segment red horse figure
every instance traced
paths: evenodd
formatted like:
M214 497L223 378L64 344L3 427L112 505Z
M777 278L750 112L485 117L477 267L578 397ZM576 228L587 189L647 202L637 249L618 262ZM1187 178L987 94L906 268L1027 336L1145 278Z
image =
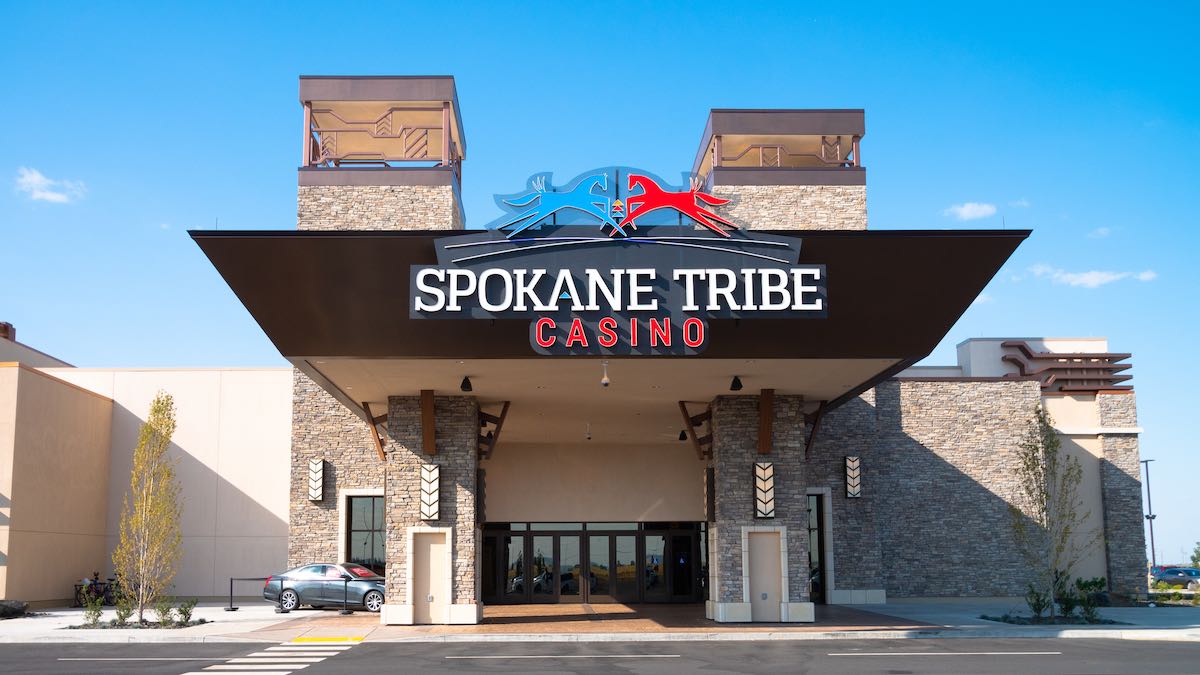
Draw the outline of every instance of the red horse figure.
M642 188L642 193L628 196L627 201L627 215L621 222L622 227L628 225L636 230L636 219L654 210L668 208L678 211L720 235L726 237L730 236L728 232L722 225L732 229L737 229L736 225L701 206L698 202L714 206L726 204L731 200L716 197L699 191L699 185L694 185L691 190L677 191L665 191L650 178L644 175L630 174L628 178L628 189L632 190L635 186Z

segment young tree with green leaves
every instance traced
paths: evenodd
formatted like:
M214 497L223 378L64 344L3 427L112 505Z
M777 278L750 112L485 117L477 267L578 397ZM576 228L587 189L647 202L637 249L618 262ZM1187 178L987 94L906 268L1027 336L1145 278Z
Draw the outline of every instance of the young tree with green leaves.
M1191 565L1194 567L1200 567L1200 541L1195 546L1193 551L1191 555Z
M1061 441L1050 416L1040 403L1029 422L1025 436L1019 445L1017 475L1019 482L1018 493L1009 506L1013 530L1018 549L1035 576L1029 590L1042 594L1047 598L1056 598L1056 580L1070 580L1072 570L1079 560L1097 545L1101 533L1098 529L1091 532L1080 532L1083 523L1091 513L1083 510L1078 490L1082 477L1082 469L1078 460L1061 452ZM1049 606L1051 622L1055 616L1054 601Z
M152 402L148 419L141 427L137 445L134 450L130 487L124 498L118 544L113 556L114 567L122 589L135 609L139 623L144 623L144 613L171 587L181 553L180 517L180 486L175 475L175 462L166 455L176 426L173 397L161 390Z

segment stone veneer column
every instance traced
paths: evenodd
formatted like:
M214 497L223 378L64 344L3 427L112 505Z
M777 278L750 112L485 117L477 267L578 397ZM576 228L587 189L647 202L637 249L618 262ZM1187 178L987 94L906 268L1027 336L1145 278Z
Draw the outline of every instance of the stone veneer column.
M1101 488L1103 508L1104 538L1110 591L1127 596L1145 593L1147 588L1145 542L1138 434L1133 432L1100 434L1103 454L1101 461ZM1132 429L1137 426L1135 395L1131 392L1119 394L1098 394L1097 399L1100 427L1105 428L1123 428Z
M757 454L759 416L757 396L720 396L712 402L713 456L715 492L715 521L709 529L710 598L706 605L706 616L719 622L751 622L750 599L748 595L748 571L744 567L745 532L754 527L780 528L786 538L787 599L782 599L780 613L783 621L813 621L813 610L808 591L807 487L804 455L805 425L801 407L802 397L776 395L774 399L772 452L766 456ZM775 518L755 518L754 463L768 461L774 464L775 486Z
M711 194L733 200L727 207L722 207L721 213L740 225L752 229L779 230L867 230L866 185L714 185Z
M463 214L455 188L450 185L299 185L298 190L298 230L409 230L464 229Z
M330 561L340 562L346 558L343 537L339 529L339 493L345 490L382 491L384 487L384 464L379 458L365 423L303 373L294 369L288 560L288 568L307 563ZM309 501L308 478L310 458L324 460L322 500Z
M448 528L452 559L451 582L452 603L447 622L459 624L477 623L483 613L479 602L476 566L477 533L476 512L477 448L479 430L478 403L472 396L435 396L436 455L430 457L422 452L422 431L420 397L394 396L389 398L386 501L387 601L382 621L387 624L413 624L413 610L410 588L411 572L408 568L408 546L412 527ZM427 521L420 518L421 465L435 464L440 466L439 519Z

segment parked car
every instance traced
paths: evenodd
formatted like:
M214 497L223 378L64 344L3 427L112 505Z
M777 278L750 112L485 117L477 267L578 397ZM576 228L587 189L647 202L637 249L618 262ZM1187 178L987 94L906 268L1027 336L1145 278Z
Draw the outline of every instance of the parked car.
M380 576L363 566L355 563L334 564L330 563L320 563L300 566L268 578L264 584L263 598L289 611L304 605L320 608L331 606L341 607L344 595L348 606L365 609L371 612L379 612L384 604L384 577Z
M1168 567L1162 569L1153 575L1153 580L1155 583L1164 582L1171 586L1178 586L1183 587L1189 590L1200 590L1200 569L1189 567Z

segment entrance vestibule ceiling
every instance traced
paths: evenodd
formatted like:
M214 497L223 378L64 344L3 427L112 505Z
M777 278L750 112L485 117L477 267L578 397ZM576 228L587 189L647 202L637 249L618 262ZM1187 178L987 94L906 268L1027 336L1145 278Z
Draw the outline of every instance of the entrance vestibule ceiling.
M693 414L718 395L757 395L761 389L774 389L777 395L804 395L807 413L816 409L818 402L833 400L900 362L892 359L718 359L642 358L608 359L609 387L601 386L604 358L455 360L449 359L324 359L295 360L300 365L317 371L352 401L369 403L375 413L386 411L387 396L417 396L421 390L431 389L438 395L475 395L484 410L497 414L502 401L512 402L503 430L503 443L561 443L630 444L677 443L682 424L678 401L695 402ZM728 390L735 374L745 387L739 393ZM460 389L463 377L470 377L473 391L466 393Z

